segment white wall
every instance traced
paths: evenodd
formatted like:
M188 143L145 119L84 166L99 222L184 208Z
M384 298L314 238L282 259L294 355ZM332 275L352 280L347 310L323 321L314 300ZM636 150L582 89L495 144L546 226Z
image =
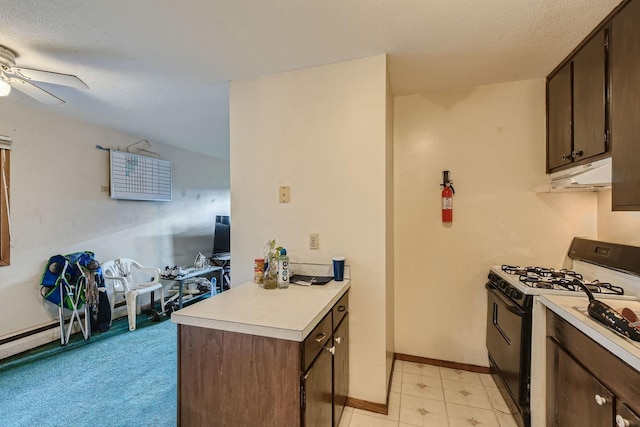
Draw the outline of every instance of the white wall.
M545 80L533 80L438 93L400 97L395 100L395 314L396 352L437 359L487 366L485 343L486 293L484 286L489 268L492 264L501 264L562 266L572 237L578 235L596 237L597 197L595 193L535 194L533 189L545 182ZM443 170L450 170L455 189L453 223L449 228L441 222L440 185Z
M235 232L232 237L233 265L233 284L252 280L253 259L261 256L266 240L275 238L277 243L287 248L292 262L330 263L333 255L345 255L351 268L352 287L350 297L351 356L350 396L373 402L386 403L386 339L387 311L385 306L387 265L387 183L391 165L387 160L386 115L386 60L385 55L231 83L230 96L231 154L231 208ZM290 185L291 203L278 204L278 187ZM320 250L314 251L308 249L308 233L319 233Z
M386 365L386 376L388 383L391 377L395 352L395 292L394 273L395 269L394 242L394 160L393 128L394 112L393 106L394 100L391 91L390 77L387 73L386 130L385 136L386 142L386 229L386 258L387 262L386 267L386 331L387 340L386 347L387 356Z
M11 266L0 268L0 300L4 302L0 317L0 339L47 324L57 318L57 309L40 296L39 282L46 261L52 255L83 250L94 250L99 261L122 257L134 258L147 265L161 267L178 263L184 265L192 263L198 251L211 253L214 216L229 211L229 169L228 162L152 142L151 149L173 163L173 202L112 201L107 193L99 193L100 186L109 186L109 153L95 148L96 143L105 147L125 147L140 139L57 116L54 110L65 106L40 107L14 102L5 97L0 102L0 135L12 136L11 169L11 209L12 231Z

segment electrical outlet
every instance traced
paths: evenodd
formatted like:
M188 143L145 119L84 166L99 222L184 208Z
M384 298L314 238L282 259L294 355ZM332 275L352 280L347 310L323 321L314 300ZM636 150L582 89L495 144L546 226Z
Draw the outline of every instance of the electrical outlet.
M279 190L279 202L282 203L289 203L290 197L290 191L289 186L281 186Z
M309 233L309 249L314 250L318 250L319 248L319 234L315 233L311 233L310 235Z

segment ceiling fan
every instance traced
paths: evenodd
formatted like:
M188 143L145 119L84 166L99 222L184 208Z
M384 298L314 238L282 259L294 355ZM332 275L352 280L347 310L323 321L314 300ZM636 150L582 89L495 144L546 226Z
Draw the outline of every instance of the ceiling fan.
M82 89L88 89L88 87L81 79L76 76L72 75L19 67L15 67L15 53L6 47L0 46L0 96L5 96L9 94L12 87L44 104L50 105L63 104L65 101L45 90L35 85L36 82L48 83Z

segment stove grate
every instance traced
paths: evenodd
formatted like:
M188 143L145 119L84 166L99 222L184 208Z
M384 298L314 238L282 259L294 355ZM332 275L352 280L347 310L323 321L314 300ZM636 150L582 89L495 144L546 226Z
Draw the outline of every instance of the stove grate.
M508 274L518 276L519 281L527 286L535 288L547 289L568 290L578 292L583 291L575 282L576 280L585 285L591 292L609 294L624 295L623 288L605 282L601 283L597 280L589 281L585 280L581 274L571 270L565 269L558 270L550 268L536 267L525 267L506 265L501 266L502 271Z

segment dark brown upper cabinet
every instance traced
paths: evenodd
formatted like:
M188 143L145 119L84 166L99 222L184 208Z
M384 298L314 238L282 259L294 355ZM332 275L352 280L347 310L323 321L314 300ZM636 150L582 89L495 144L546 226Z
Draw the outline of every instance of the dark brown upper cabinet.
M608 47L609 27L604 27L590 38L571 56L547 78L547 172L551 172L607 156L609 151L608 130Z
M640 0L632 0L613 18L611 41L611 110L612 168L612 210L617 211L636 211L640 210L640 75Z
M558 72L548 79L547 86L547 92L548 106L547 111L548 119L547 171L551 171L561 166L567 165L571 163L572 137L572 88L571 82L572 74L572 64L567 62Z

